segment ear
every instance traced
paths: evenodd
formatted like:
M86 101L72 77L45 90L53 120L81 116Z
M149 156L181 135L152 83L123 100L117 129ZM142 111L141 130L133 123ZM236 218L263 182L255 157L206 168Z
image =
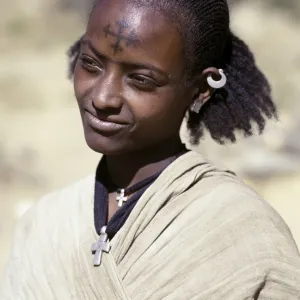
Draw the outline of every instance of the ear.
M196 81L195 84L197 87L193 96L193 101L197 101L201 103L203 105L210 99L215 90L210 86L209 85L207 81L208 77L211 76L216 80L220 78L220 75L218 69L213 67L209 67L211 68L207 68L204 70Z

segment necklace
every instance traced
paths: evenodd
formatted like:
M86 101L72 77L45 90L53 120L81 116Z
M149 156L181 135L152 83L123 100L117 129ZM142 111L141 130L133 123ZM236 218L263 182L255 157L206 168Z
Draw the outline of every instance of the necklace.
M158 176L157 172L156 174L153 175L127 188L126 189L122 188L117 189L117 195L116 200L118 203L118 207L122 207L124 204L128 199L128 195L132 194L142 189L142 188L156 180Z
M126 202L128 198L128 197L125 196L125 189L118 189L117 194L118 192L118 197L117 195L116 199L118 202L118 207L122 207L124 202Z
M118 207L121 208L128 200L128 196L135 193L148 185L153 183L157 178L162 171L161 169L161 171L149 177L144 179L137 183L127 188L120 188L116 186L113 182L110 183L113 189L117 191L116 201L118 202ZM184 149L172 157L170 159L169 164L188 150L184 148Z

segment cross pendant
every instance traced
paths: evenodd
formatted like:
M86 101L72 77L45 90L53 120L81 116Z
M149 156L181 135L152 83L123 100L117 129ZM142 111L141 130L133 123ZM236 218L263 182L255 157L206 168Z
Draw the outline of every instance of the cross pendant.
M125 196L125 189L122 189L118 191L118 195L119 194L116 198L116 199L118 202L118 207L122 207L123 205L123 203L127 201L128 197Z
M106 226L103 226L101 230L101 232L100 237L98 241L92 245L92 253L94 256L94 265L95 267L99 267L101 265L102 257L103 252L109 253L111 247L108 239L108 235L106 233Z

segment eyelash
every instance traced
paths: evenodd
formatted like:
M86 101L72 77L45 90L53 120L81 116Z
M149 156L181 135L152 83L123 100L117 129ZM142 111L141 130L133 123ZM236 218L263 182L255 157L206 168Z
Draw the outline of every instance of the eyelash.
M136 89L143 91L153 91L157 88L161 86L157 81L150 77L145 75L134 74L129 77L130 82L133 84ZM96 61L91 58L84 55L80 56L81 65L84 69L90 73L97 73L97 72L102 70L102 68Z
M83 56L80 57L81 64L83 68L89 72L94 73L100 70L101 70L101 66L95 61L93 59L83 55Z
M134 85L135 87L141 90L154 90L160 86L160 84L158 83L153 79L147 76L143 75L132 75L131 77L130 75L130 80Z

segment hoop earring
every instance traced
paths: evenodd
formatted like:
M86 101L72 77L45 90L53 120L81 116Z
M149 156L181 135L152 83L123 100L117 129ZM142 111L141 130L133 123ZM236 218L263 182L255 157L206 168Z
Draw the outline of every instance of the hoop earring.
M227 82L227 78L222 69L219 69L219 74L221 75L221 79L219 81L215 81L210 74L209 77L208 75L207 81L209 85L210 86L215 89L219 89L225 86L226 82Z

